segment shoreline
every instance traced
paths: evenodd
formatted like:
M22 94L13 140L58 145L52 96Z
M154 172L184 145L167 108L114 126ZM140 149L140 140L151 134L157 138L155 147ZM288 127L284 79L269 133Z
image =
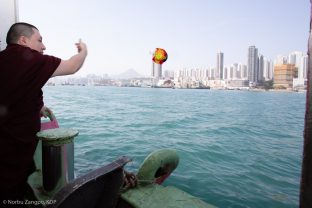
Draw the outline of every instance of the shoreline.
M223 88L181 88L163 87L155 87L129 86L125 86L107 85L78 85L74 84L56 85L52 85L49 84L44 86L44 87L48 87L65 86L65 87L69 86L86 87L90 86L99 87L119 87L138 88L145 88L164 89L172 89L181 90L185 89L192 90L214 90L235 91L243 91L262 92L284 92L293 93L291 92L298 93L305 93L308 91L306 90L301 90L283 89L267 89L269 90L263 89L259 89L235 88L237 89L231 88L227 88L229 89Z

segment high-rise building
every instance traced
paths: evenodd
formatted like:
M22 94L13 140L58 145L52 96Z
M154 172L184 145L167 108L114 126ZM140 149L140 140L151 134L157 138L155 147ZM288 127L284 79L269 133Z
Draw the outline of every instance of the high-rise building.
M300 65L298 71L299 69L303 71L301 72L300 70L300 73L302 73L303 79L307 79L307 75L308 63L308 55L303 55L305 56L301 57L301 60ZM299 76L299 70L298 72L298 78ZM301 74L300 76L301 79Z
M167 79L173 79L174 77L174 71L166 70L164 72L164 77Z
M295 64L296 67L299 67L300 66L301 58L302 57L304 56L303 52L297 51L293 52L288 55L288 64Z
M228 69L228 79L233 80L234 78L234 66L232 65L230 65Z
M209 69L210 73L209 74L209 78L213 80L216 79L215 76L215 68L211 67Z
M263 74L265 81L272 80L273 78L273 62L270 60L266 58L264 58L263 61L264 63Z
M282 55L278 55L274 61L274 65L287 64L288 62L288 58L287 57Z
M292 88L293 86L293 79L297 77L298 73L297 69L295 65L296 64L282 64L278 65L275 65L274 70L274 88Z
M152 62L151 75L151 77L155 77L155 64L156 63Z
M307 62L307 55L304 55L304 53L299 51L297 51L290 53L288 56L288 63L291 64L295 64L295 65L298 69L298 78L300 79L304 79L306 78Z
M254 46L250 46L248 50L247 65L248 75L248 79L250 82L257 83L258 81L258 49Z
M157 64L153 62L152 64L152 68L151 75L153 78L158 79L162 77L162 64Z
M233 65L232 63L233 73L233 79L236 79L234 80L239 79L240 79L239 69L238 68L238 63L234 63Z
M215 77L217 79L224 79L223 70L224 58L224 54L220 51L218 51L217 54L217 58L216 69L215 74L216 72Z
M228 70L229 66L225 65L223 71L223 79L226 79L224 80L228 79Z
M240 63L239 65L239 69L241 74L241 79L245 79L244 80L248 79L248 75L247 66L243 64Z
M264 59L263 55L259 54L258 59L258 71L257 75L258 74L257 78L257 82L258 82L262 83L264 80Z
M162 78L162 64L155 64L156 66L156 71L155 69L156 73L156 78Z

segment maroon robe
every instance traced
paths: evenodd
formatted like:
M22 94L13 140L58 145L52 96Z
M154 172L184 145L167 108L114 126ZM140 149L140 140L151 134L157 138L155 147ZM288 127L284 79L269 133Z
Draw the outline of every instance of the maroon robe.
M21 190L30 174L34 169L33 157L37 144L36 134L40 129L40 111L43 105L42 88L60 64L61 59L52 56L44 55L27 47L15 44L11 44L4 50L0 52L0 198L4 199L11 198L17 198L22 194Z

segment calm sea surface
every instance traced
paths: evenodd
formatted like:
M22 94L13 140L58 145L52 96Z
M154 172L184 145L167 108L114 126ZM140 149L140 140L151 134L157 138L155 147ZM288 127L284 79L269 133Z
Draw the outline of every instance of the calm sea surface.
M78 129L80 133L75 142L75 169L77 177L110 162L123 155L130 156L134 160L127 165L126 169L136 172L141 163L150 152L162 148L169 148L176 149L180 157L180 162L178 167L164 185L173 185L216 206L223 207L280 207L298 207L301 164L303 144L303 137L305 102L305 93L199 90L140 88L57 86L44 87L44 96L45 104L53 110L61 127Z

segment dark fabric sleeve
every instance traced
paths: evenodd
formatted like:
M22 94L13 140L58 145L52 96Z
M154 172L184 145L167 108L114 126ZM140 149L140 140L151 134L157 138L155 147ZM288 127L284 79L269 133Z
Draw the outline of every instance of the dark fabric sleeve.
M37 89L41 89L45 84L51 77L61 62L61 59L60 59L56 57L47 55L43 55L35 51L31 51L30 55L30 60L31 66L27 72L26 79L25 77L26 84L31 84L33 88Z

